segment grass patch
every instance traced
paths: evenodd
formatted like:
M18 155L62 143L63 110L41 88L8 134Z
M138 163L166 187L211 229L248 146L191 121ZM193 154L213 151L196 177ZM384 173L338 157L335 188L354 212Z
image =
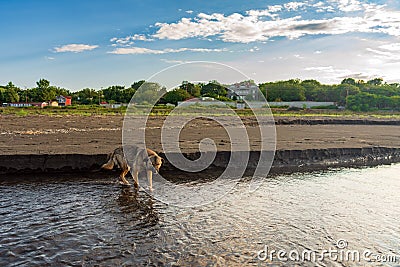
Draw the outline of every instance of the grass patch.
M66 116L70 115L85 116L95 116L99 115L104 116L124 116L127 109L126 107L116 108L117 109L101 107L97 105L73 105L75 106L61 107L47 107L43 108L33 107L20 108L14 107L0 107L0 114L8 115L27 116L39 115L54 116ZM397 119L400 119L400 111L385 111L363 112L358 112L347 110L315 109L308 109L296 111L289 111L284 108L271 108L272 114L276 117L319 117L352 118L350 117L359 118ZM211 116L214 115L230 115L223 110L227 108L213 107L214 108L192 107L184 110L182 115L195 115L206 114ZM173 108L165 106L156 106L151 109L150 116L166 116L170 114ZM237 109L239 110L234 110L238 116L253 116L254 114L251 109ZM149 110L145 107L141 108L131 108L130 110L132 114L140 114L145 115L144 111ZM269 114L268 110L260 109L258 114L264 114L268 116Z
M27 116L28 114L28 112L26 110L22 109L17 112L16 113L17 116Z

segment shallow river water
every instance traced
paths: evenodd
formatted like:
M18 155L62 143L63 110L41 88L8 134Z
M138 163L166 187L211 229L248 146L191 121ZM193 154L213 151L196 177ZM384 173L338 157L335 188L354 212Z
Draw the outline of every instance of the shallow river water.
M230 193L221 200L207 206L184 209L170 206L153 200L143 190L137 193L131 189L121 187L110 180L87 178L70 180L66 179L52 179L34 182L0 183L0 266L154 266L164 265L171 266L241 266L254 265L259 266L280 265L363 266L400 266L400 164L372 168L348 169L302 174L285 175L267 178L260 189L252 193L248 192L248 182L242 182Z

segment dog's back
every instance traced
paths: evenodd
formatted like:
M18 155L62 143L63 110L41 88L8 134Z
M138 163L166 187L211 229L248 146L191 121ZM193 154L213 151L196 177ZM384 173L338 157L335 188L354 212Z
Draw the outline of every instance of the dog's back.
M138 187L139 185L138 177L138 173L142 171L146 171L149 182L149 188L152 189L152 174L155 169L158 173L162 163L162 158L155 152L149 149L145 149L132 145L128 146L120 147L116 148L110 156L108 162L103 165L102 168L112 170L116 164L122 171L120 177L120 182L125 185L129 185L129 183L126 179L125 176L131 168L133 172L132 174L135 182L135 186Z
M148 164L148 158L152 158L156 156L159 157L155 152L149 149L146 150L134 145L128 145L116 148L110 156L108 162L102 165L102 168L105 169L112 170L116 166L121 169L125 169L128 166L132 168L136 168L141 170L146 169L146 170L150 169L152 164Z
M140 148L137 146L132 145L128 145L123 147L123 152L125 156L125 159L130 167L137 170L141 171L145 169L148 170L150 166L149 167L147 163L148 161L148 156L146 152L146 149Z

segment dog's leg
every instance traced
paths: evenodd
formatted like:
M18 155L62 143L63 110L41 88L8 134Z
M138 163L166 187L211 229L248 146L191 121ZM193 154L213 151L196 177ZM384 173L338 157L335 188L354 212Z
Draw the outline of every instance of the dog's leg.
M152 178L153 174L152 170L147 170L147 175L149 186L149 190L152 191L153 191L152 182Z
M138 188L139 188L139 184L138 175L139 171L135 168L133 172L134 184L135 187Z
M130 185L130 184L126 179L125 177L127 173L128 173L130 168L128 167L130 166L125 165L124 164L123 169L119 177L120 178L120 182L125 185Z
M102 169L112 170L114 166L114 152L108 156L108 160L107 163L106 163L101 166L101 170Z

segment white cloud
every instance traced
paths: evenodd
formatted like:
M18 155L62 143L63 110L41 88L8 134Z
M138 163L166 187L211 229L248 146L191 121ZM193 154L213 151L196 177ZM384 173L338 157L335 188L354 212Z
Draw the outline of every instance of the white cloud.
M319 66L317 67L308 67L304 69L307 71L314 71L325 72L332 73L336 71L333 66ZM350 72L347 70L339 70L342 72L344 71L345 72Z
M333 81L341 80L347 78L363 79L367 80L378 76L374 73L370 71L366 70L362 72L355 72L349 69L345 68L337 68L333 66L318 66L316 67L308 67L303 70L307 71L312 72L314 77L320 77L321 79Z
M320 73L319 75L324 75L333 77L338 78L345 77L349 77L352 75L354 75L354 72L348 69L336 68L332 66L320 66L316 67L309 67L305 68L306 71L310 71Z
M162 59L160 59L160 61L170 64L179 64L190 63L191 61L174 60Z
M54 49L54 52L60 53L65 52L70 52L79 53L85 51L89 51L94 49L98 47L98 45L77 44L76 44L70 44L59 47L55 47Z
M277 18L278 16L278 14L273 14L271 11L267 10L249 10L245 12L247 13L246 14L250 16L250 17L254 17L254 20L257 20L258 17L269 17L273 19Z
M367 48L366 51L372 53L373 59L370 59L371 62L375 62L377 64L394 63L398 63L400 60L400 45L398 44L389 44L385 45L380 45L377 49L371 48Z
M311 7L315 8L316 12L320 13L327 12L335 12L335 8L334 7L330 5L326 5L324 2L320 1L316 3L311 5Z
M201 13L194 18L183 18L179 21L174 23L156 23L155 26L159 28L152 37L160 39L178 40L188 38L207 38L214 37L220 39L225 42L233 42L246 43L260 41L262 42L274 37L286 37L290 39L295 39L305 35L318 35L322 34L333 35L358 32L363 33L382 33L394 36L400 36L400 11L386 9L386 6L371 4L361 4L356 0L331 0L331 4L336 4L338 8L344 11L354 11L363 8L362 14L357 13L357 16L339 16L331 18L311 19L303 19L299 15L286 18L281 18L274 12L280 10L283 6L271 6L264 10L252 10L246 11L245 15L235 13L228 15L218 13L208 14ZM320 9L324 8L324 12L331 7L322 2L315 3L312 8ZM290 2L287 7L293 8L302 4L292 4L297 2Z
M391 51L395 51L400 52L400 43L389 43L391 44L387 44L379 46L379 48Z
M132 45L136 42L133 41L152 41L155 39L148 38L146 35L142 34L133 34L135 35L131 35L124 37L114 37L110 39L110 42L114 43L111 45L114 46L127 47Z
M126 54L162 54L166 53L161 50L154 50L146 48L136 47L131 47L127 48L117 48L114 50L107 53L123 55Z
M153 39L150 39L145 36L146 35L140 34L135 34L132 36L131 37L132 40L147 41L153 41Z
M296 11L300 8L306 5L306 3L302 2L289 2L284 4L284 8L289 11Z
M282 6L280 5L272 5L274 6L269 6L268 9L270 12L278 12L282 10Z
M250 53L256 52L260 50L260 48L256 46L253 46L253 47L246 49L242 50L238 50L235 52L252 52ZM231 50L230 52L232 52Z
M186 13L191 14L193 13L193 10L189 10L185 11Z
M169 48L161 50L151 49L139 47L131 47L127 48L117 48L114 50L107 53L123 55L130 54L165 54L169 53L190 52L225 52L229 50L224 49L218 49L198 48L183 48L173 49Z
M394 36L400 36L400 11L386 9L385 6L379 5L381 6L371 4L369 5L364 5L365 9L365 23L369 24L371 29L374 29L375 32L383 33Z
M338 5L339 10L346 12L349 12L358 11L362 9L362 4L357 0L330 0L330 2L335 3Z

